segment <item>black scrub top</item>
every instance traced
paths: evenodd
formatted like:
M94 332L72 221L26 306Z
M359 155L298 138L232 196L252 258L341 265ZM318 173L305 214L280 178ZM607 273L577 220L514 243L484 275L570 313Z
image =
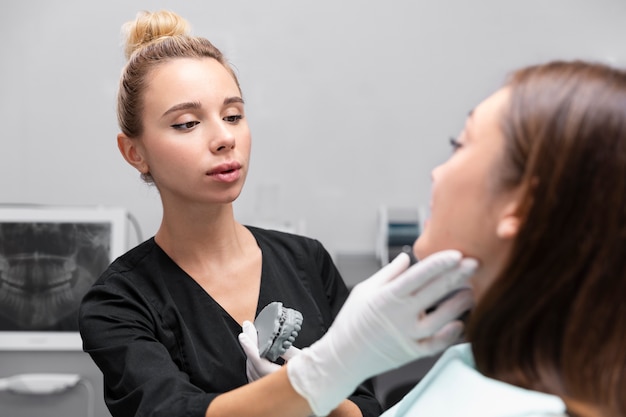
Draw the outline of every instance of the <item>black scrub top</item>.
M113 417L138 416L204 416L209 403L218 395L248 383L245 368L246 356L237 339L242 327L205 291L170 258L151 238L114 261L84 297L80 310L79 323L84 349L104 374L105 401ZM270 302L279 301L285 306L300 311L303 316L303 325L294 345L302 348L310 345L325 333L348 295L348 290L327 251L317 240L280 232L249 227L262 252L262 273L257 313ZM366 381L349 397L361 410L365 417L379 416L382 410L375 397L371 381Z

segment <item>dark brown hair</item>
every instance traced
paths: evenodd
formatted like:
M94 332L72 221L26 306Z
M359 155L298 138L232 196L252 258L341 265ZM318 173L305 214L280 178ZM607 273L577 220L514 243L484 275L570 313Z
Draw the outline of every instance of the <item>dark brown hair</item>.
M521 187L523 195L519 213L522 223L506 266L473 311L467 331L478 369L487 376L523 387L571 398L601 410L608 415L626 415L626 72L600 64L576 61L572 62L555 62L524 68L512 74L506 86L511 92L510 101L503 115L501 128L506 141L502 187Z

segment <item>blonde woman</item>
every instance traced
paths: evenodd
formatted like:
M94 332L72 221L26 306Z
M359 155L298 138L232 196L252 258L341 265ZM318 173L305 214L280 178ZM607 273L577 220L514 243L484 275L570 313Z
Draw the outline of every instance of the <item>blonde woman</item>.
M409 256L401 257L353 292L347 302L348 291L328 253L317 240L243 225L234 219L232 202L239 196L248 173L251 138L244 111L244 102L237 78L220 51L206 39L190 35L186 21L174 13L164 11L141 14L126 26L128 62L123 71L118 98L119 149L126 161L159 190L164 215L156 235L114 261L86 295L80 309L80 329L85 349L103 372L106 403L113 417L132 416L307 416L313 414L338 416L377 416L381 411L370 382L361 383L370 377L424 355L435 354L457 338L463 326L455 319L472 304L468 291L462 291L425 318L420 312L451 290L460 289L473 266L461 261L460 252L445 252L408 270ZM265 305L276 300L303 313L304 323L295 344L304 350L294 359L266 377L250 382L247 371L255 367L238 342L244 321L251 322Z

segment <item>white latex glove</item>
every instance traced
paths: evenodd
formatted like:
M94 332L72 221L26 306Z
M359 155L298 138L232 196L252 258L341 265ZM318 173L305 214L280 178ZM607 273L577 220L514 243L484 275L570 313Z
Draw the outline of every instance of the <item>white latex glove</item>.
M252 322L248 321L243 321L242 332L239 336L239 341L247 357L246 364L246 373L249 383L256 380L281 368L281 366L264 358L260 357L258 345L258 336L256 328ZM301 351L293 345L282 356L284 360L289 360Z
M409 256L403 253L371 277L355 286L329 330L322 338L301 352L287 363L288 376L294 389L308 401L314 413L319 416L327 415L364 380L380 373L396 368L416 359L435 354L457 341L464 326L457 318L472 306L472 295L467 286L467 279L475 270L477 263L474 259L462 259L461 252L449 250L434 254L407 269L410 262ZM443 301L433 312L424 313L450 292L466 288Z

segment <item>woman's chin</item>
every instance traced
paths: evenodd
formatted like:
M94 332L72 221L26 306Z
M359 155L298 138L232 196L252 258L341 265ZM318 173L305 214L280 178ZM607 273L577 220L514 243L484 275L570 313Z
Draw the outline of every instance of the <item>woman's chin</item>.
M417 260L422 260L433 252L427 249L426 239L422 233L414 243L412 249L413 249L413 253Z

